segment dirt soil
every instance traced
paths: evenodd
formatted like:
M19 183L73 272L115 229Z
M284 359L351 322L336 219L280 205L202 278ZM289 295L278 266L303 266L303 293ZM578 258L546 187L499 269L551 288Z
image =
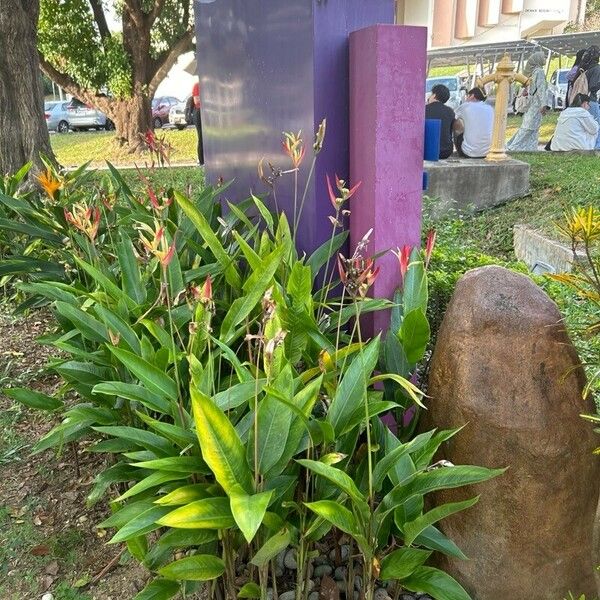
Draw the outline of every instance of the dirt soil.
M104 457L89 453L79 447L77 472L74 448L64 448L60 456L51 451L31 456L32 445L57 422L57 418L21 407L0 393L0 600L21 600L40 599L44 593L50 592L55 600L128 600L143 588L150 574L133 559L127 559L122 546L105 544L110 535L95 526L110 513L105 503L99 503L91 508L86 508L85 499L95 476L103 467ZM43 369L53 349L35 343L37 337L48 331L52 318L47 311L37 311L26 318L13 318L8 308L0 306L0 388L26 386L51 394L61 385L58 378Z

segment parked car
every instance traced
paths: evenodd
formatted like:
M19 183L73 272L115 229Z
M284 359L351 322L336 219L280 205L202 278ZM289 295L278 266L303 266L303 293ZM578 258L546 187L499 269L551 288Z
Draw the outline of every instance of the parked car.
M436 85L441 84L445 85L450 90L450 98L446 104L455 110L464 102L466 95L466 90L462 83L461 78L457 75L455 76L449 76L431 77L426 79L425 101L431 93L432 88Z
M558 69L553 72L548 85L548 98L547 105L554 110L561 110L565 108L566 101L567 83L568 85L567 76L570 70L571 69Z
M51 102L45 102L44 109L46 123L49 131L55 131L58 133L65 133L69 131L69 117L67 108L69 103L60 101L53 101Z
M180 100L174 97L166 96L156 97L152 100L152 113L153 125L155 129L161 128L165 124L169 122L169 114L172 107L180 103Z
M188 96L185 101L179 103L171 107L169 114L169 123L177 128L177 129L182 130L188 126L193 124L193 111L189 110L188 104L191 100L191 96Z
M75 98L73 98L68 105L67 109L68 117L68 121L72 130L74 131L87 130L91 128L110 130L114 129L114 124L104 113L89 105Z

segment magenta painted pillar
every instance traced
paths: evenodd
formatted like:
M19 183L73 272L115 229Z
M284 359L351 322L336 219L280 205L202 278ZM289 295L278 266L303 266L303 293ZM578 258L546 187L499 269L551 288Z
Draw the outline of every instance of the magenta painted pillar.
M399 282L398 260L390 251L407 244L413 246L420 245L424 132L427 29L422 27L375 25L350 33L350 181L352 185L362 180L361 186L351 201L350 232L351 254L356 245L371 227L373 232L368 250L370 255L388 252L376 262L382 269L372 291L374 297L391 297ZM375 333L387 326L388 314L376 313L372 324Z

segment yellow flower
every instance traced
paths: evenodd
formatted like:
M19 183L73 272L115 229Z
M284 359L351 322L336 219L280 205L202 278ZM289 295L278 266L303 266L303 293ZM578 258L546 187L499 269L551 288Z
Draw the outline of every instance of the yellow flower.
M62 188L62 183L59 179L55 177L52 171L48 168L45 173L41 173L37 178L40 184L46 193L51 199L55 198L56 191Z

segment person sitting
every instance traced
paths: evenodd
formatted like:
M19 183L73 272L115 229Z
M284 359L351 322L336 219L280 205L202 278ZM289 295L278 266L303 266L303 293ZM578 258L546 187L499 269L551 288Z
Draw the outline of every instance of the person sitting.
M558 119L554 135L552 139L550 147L552 151L593 150L598 136L599 125L589 111L590 103L590 96L578 93L574 98L570 106L562 111Z
M453 152L453 129L455 121L455 114L452 108L446 105L450 97L450 91L444 84L437 84L432 87L431 93L427 101L425 116L426 119L437 119L441 121L440 144L440 150L439 159L445 159L450 157Z
M485 96L482 90L478 88L472 88L467 95L467 101L458 107L456 111L456 120L454 126L456 148L459 155L465 158L484 158L488 153L491 147L493 125L494 119L494 108L485 102Z

